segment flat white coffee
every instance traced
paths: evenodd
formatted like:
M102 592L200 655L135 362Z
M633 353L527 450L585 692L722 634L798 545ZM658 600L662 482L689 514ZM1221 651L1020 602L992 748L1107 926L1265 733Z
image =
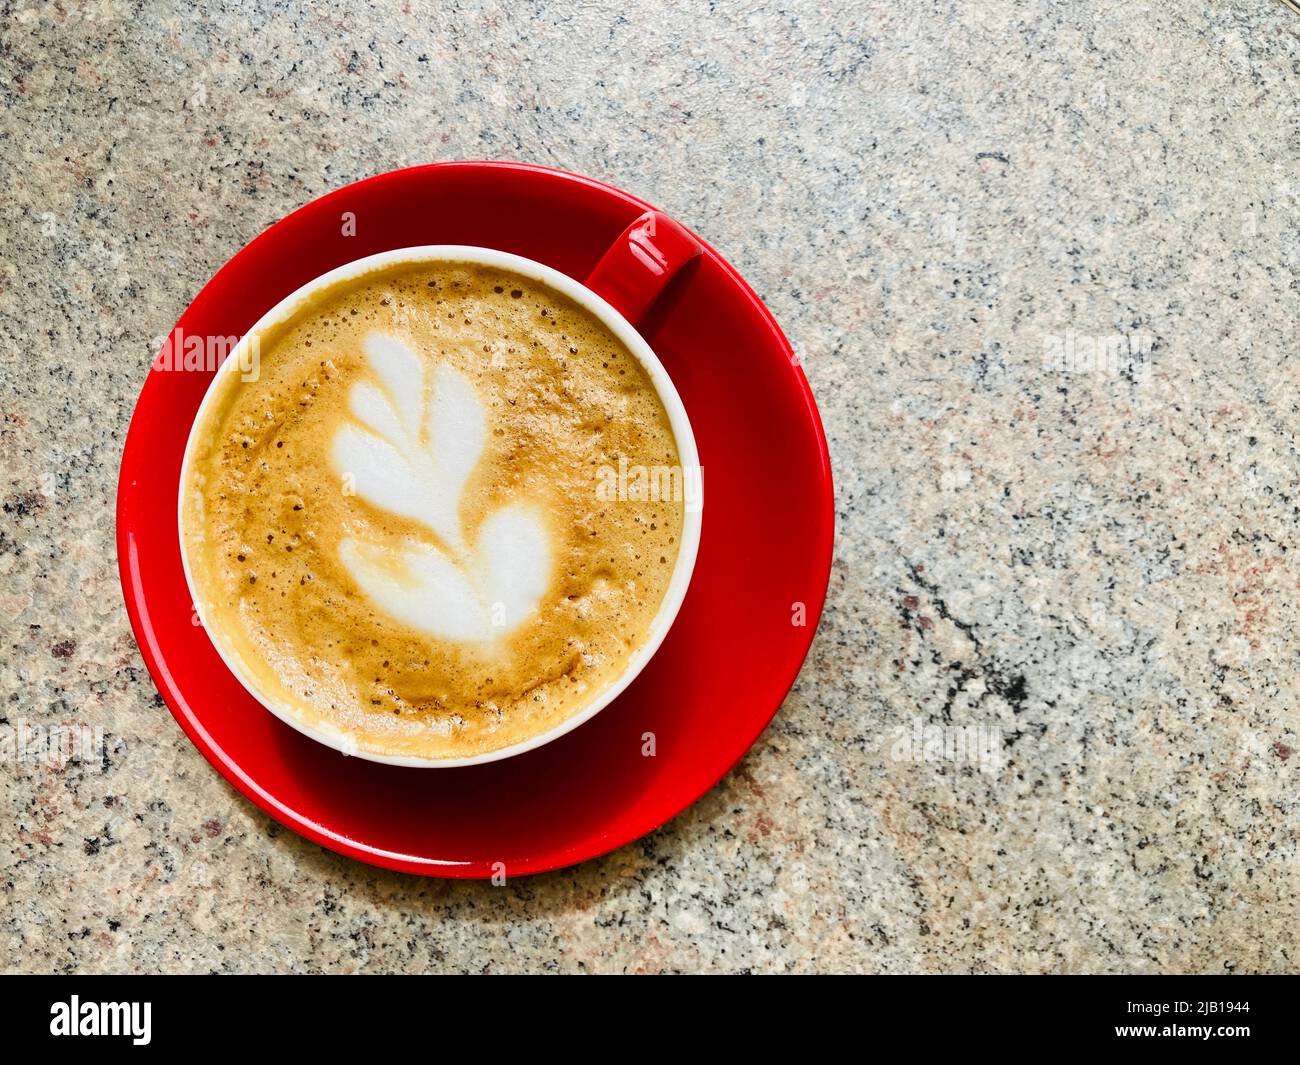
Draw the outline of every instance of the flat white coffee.
M309 725L337 734L349 748L385 755L457 759L497 750L548 731L590 703L623 673L630 656L645 642L675 567L685 507L677 448L667 414L642 365L593 314L555 290L510 271L463 262L391 268L330 289L260 338L260 377L247 383L232 375L207 407L183 487L182 524L190 570L209 634L259 692ZM665 490L610 494L611 471L670 470Z

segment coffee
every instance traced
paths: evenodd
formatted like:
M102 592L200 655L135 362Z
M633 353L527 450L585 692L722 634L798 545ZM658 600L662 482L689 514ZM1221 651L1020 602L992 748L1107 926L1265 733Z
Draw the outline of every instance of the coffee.
M628 469L681 470L676 439L659 394L641 363L595 314L552 287L506 269L473 263L435 262L391 267L327 288L259 336L259 377L249 382L227 374L206 403L183 474L181 522L188 566L204 624L217 645L263 698L349 749L386 756L438 759L473 757L548 733L616 683L647 638L671 581L682 535L686 496L681 490L610 494L611 475Z

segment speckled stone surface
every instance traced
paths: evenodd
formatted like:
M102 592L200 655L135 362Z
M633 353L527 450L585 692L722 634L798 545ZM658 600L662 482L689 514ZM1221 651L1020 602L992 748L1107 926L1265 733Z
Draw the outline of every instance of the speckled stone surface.
M1297 969L1300 796L1300 448L1300 20L1272 0L1197 5L1036 0L674 5L467 2L427 9L422 3L0 2L0 229L0 728L89 722L107 729L103 763L40 766L0 759L0 967L7 970L1277 972ZM499 887L390 875L333 855L282 830L217 777L161 706L131 636L117 581L112 512L122 438L157 337L225 260L272 221L328 189L398 165L468 157L525 159L587 173L653 200L701 232L752 281L799 350L823 412L837 479L837 548L827 608L807 666L774 723L735 773L673 824L600 861ZM967 727L993 739L983 763L942 746ZM1097 369L1087 355L1113 335L1141 358Z

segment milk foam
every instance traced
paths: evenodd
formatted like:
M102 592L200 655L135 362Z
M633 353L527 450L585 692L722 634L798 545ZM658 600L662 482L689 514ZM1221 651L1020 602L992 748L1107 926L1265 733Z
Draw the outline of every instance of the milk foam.
M465 485L482 455L488 437L485 413L473 386L458 370L439 362L427 376L423 360L401 339L378 331L366 337L363 347L373 379L355 382L349 396L349 410L357 423L340 426L331 443L331 463L360 498L377 508L420 522L435 535L431 540L409 540L397 547L345 538L339 545L339 558L354 581L380 610L424 633L451 640L486 641L511 631L536 612L550 581L551 551L546 528L536 508L522 502L505 505L484 519L474 544L467 544L458 517Z

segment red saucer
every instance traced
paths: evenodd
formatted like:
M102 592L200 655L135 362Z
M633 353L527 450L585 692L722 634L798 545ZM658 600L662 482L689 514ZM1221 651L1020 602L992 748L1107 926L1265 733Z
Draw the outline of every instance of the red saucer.
M676 278L640 326L683 397L697 438L708 498L698 562L687 598L663 646L628 691L590 722L538 750L496 763L457 769L409 769L346 758L287 727L254 701L226 670L193 614L180 562L176 515L180 463L189 429L211 372L149 372L126 439L118 493L117 544L126 605L144 659L167 705L201 752L234 786L283 824L326 847L376 865L429 875L460 877L514 876L562 867L613 850L658 827L700 797L743 755L775 713L804 660L823 605L833 540L833 490L824 434L807 382L776 322L744 280L707 244L703 256ZM240 335L282 297L328 269L382 250L419 244L472 244L522 254L583 280L616 237L648 204L593 180L536 166L477 162L437 164L379 175L317 199L273 226L236 255L198 295L177 324L187 336ZM655 755L643 756L646 733L654 733Z

